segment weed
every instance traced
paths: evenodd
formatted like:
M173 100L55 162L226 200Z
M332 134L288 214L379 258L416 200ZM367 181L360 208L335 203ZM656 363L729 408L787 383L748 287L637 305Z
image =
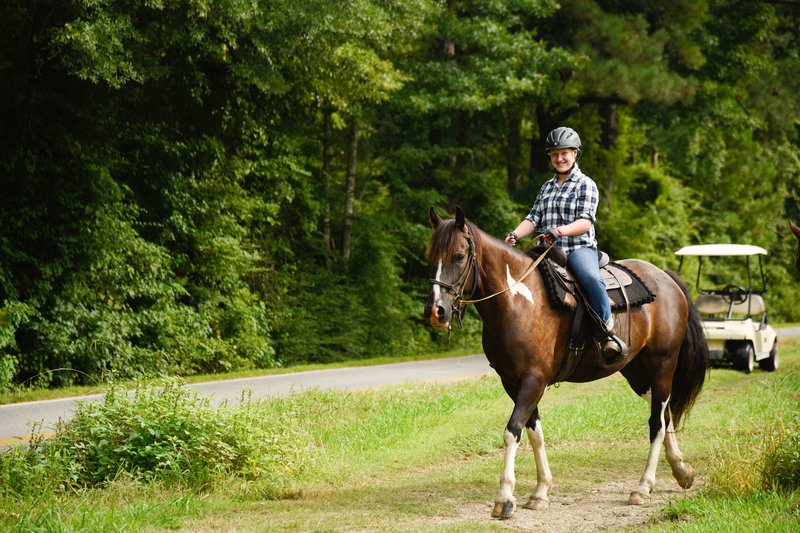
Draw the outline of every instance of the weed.
M267 492L289 485L289 481L313 464L315 452L311 436L291 418L270 411L265 404L253 403L248 398L234 407L212 407L208 398L204 398L174 380L167 380L158 387L151 388L141 384L132 390L112 385L103 401L82 403L71 420L60 423L57 434L49 440L34 439L28 448L17 448L0 457L0 480L4 491L24 494L32 490L58 491L97 487L128 477L145 481L158 481L193 488L202 488L232 476L239 476L262 485Z

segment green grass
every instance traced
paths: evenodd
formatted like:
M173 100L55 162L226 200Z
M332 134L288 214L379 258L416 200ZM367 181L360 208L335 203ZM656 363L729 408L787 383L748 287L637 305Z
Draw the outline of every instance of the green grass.
M282 438L282 427L259 424L262 417L283 422L286 436L274 444L302 452L288 479L278 486L257 480L245 465L237 470L218 467L195 484L168 476L147 479L141 474L120 473L108 481L87 488L74 484L44 484L48 471L24 490L14 492L0 487L0 531L10 531L495 531L514 526L515 521L495 522L488 517L502 466L502 432L513 407L496 377L444 385L410 384L357 392L315 391L259 402L231 417L236 420L235 435L251 426L265 438ZM698 401L678 436L682 451L698 473L699 490L671 499L663 511L653 510L653 524L639 529L650 531L800 531L800 496L797 490L775 490L765 478L765 465L781 448L800 411L800 341L781 341L781 368L775 373L757 371L749 375L726 369L713 369ZM647 407L618 375L589 384L563 384L547 391L540 407L554 483L553 502L572 494L591 494L594 488L612 480L633 488L643 469L648 446ZM529 445L518 452L516 496L522 499L535 484L535 467ZM675 495L675 484L663 459L657 472L658 488ZM214 411L188 411L204 421L214 422ZM111 428L120 425L99 419L93 426ZM516 520L532 513L525 509Z

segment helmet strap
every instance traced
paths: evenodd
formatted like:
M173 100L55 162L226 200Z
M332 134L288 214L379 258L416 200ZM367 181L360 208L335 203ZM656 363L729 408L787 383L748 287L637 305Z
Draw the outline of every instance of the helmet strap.
M566 171L564 172L560 172L556 170L554 166L554 172L557 174L562 175L567 175L571 174L575 167L576 163L575 161L572 166Z

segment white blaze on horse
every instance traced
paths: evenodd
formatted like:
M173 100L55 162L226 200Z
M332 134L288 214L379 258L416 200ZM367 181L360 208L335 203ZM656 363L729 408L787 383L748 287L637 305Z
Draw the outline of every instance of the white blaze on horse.
M708 366L708 352L699 317L687 295L687 287L677 274L666 272L644 261L626 260L620 262L644 281L657 297L651 302L617 314L620 331L626 331L630 349L627 355L612 361L604 359L595 343L587 342L579 361L564 378L562 366L566 365L573 312L551 305L541 273L533 267L534 259L484 232L468 220L459 207L454 218L442 219L431 207L429 217L434 230L428 245L428 257L431 267L431 290L424 311L426 317L435 328L449 328L453 319L459 320L466 300L471 298L483 321L482 348L515 405L503 436L506 446L504 466L492 516L500 518L509 518L516 511L514 462L524 428L532 445L537 469L537 485L524 507L539 509L548 508L552 477L544 447L544 435L538 412L538 404L547 387L557 381L587 382L621 372L635 392L650 402L650 449L642 476L629 498L630 504L642 504L654 488L657 464L662 444L666 446L666 458L679 485L687 489L694 481L694 472L679 450L674 430L694 402L703 384Z

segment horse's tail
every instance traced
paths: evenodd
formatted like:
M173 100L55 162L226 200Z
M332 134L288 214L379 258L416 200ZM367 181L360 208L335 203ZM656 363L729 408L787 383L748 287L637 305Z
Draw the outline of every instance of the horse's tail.
M672 382L672 393L670 402L673 425L677 428L683 415L687 415L702 388L709 366L709 359L708 346L699 314L692 301L688 286L677 273L667 270L666 272L680 287L686 299L689 309L686 332L680 350L679 358Z

